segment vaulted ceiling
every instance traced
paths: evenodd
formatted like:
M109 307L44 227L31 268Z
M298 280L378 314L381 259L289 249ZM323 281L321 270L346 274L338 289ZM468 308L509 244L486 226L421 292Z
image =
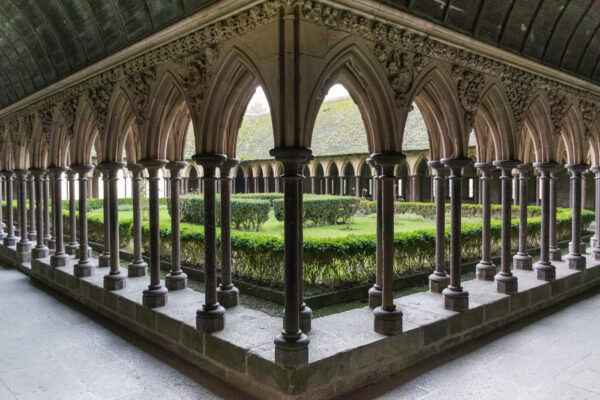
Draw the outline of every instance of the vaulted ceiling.
M0 109L5 107L179 20L219 0L0 0ZM383 3L437 23L493 45L600 84L600 0L377 0Z

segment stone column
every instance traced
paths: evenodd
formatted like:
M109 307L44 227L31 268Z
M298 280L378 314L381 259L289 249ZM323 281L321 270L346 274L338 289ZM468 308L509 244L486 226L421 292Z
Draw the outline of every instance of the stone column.
M311 194L316 194L316 178L315 176L311 176L310 178L311 184Z
M165 166L170 172L171 219L171 269L165 277L165 285L168 290L177 290L184 289L187 285L187 275L181 270L180 241L180 203L179 199L180 193L181 180L180 171L188 164L184 161L171 161Z
M587 177L589 173L587 170L582 173L581 192L581 209L584 210L586 206L586 201L587 195L586 197L587 185ZM583 250L584 250L585 249L580 249Z
M35 200L36 196L35 195L35 178L32 173L30 173L28 179L29 206L29 216L28 216L30 228L29 229L28 237L30 241L35 241L37 238L36 223Z
M62 210L62 174L68 170L68 168L64 166L55 166L50 168L50 170L53 175L53 197L52 206L53 224L55 236L55 251L50 259L52 267L60 267L65 266L68 257L64 249L63 227Z
M515 174L513 175L512 176L512 185L511 183L512 189L513 194L514 192L514 198L511 193L511 195L513 203L513 205L518 206L520 203L520 198L522 195L520 192L519 178L519 174Z
M146 275L147 263L143 260L142 253L142 239L141 216L141 204L140 183L142 179L141 175L144 168L142 165L136 164L129 164L127 167L132 174L131 179L133 211L133 223L132 227L133 243L133 256L132 260L128 265L128 277L138 277Z
M88 175L94 168L94 166L90 164L80 164L71 166L71 170L75 173L79 175L79 237L80 241L77 253L79 258L78 262L74 266L74 276L79 277L86 277L91 275L93 266L89 259L90 253L88 245L87 203L88 191ZM74 206L69 206L73 210Z
M581 163L583 164L567 164L566 168L570 170L571 174L572 214L572 231L570 252L565 258L568 263L570 269L585 270L586 266L586 259L581 253L581 229L582 193L581 187L582 185L582 174L588 167L588 165Z
M406 158L402 153L377 153L370 155L374 165L378 167L380 172L379 180L381 184L381 196L377 201L382 203L382 222L381 231L377 231L382 234L377 237L377 241L382 243L382 305L373 311L374 317L374 330L379 333L387 335L394 335L402 332L402 320L403 314L396 306L393 300L394 261L393 257L394 251L394 246L393 242L394 236L394 183L395 179L394 172L396 165Z
M444 183L446 178L446 167L440 161L434 160L428 162L428 166L435 171L434 181L436 212L436 263L434 273L429 276L429 287L431 292L438 293L442 293L444 289L448 286L450 278L446 271L446 262L445 258L446 252L445 213L445 187Z
M18 173L18 169L15 169L15 178L12 184L13 186L13 192L14 192L17 204L16 205L16 215L14 223L15 223L15 234L20 240L21 232L21 212L20 189L20 185Z
M109 238L110 265L109 273L104 276L104 289L112 291L123 289L126 285L125 275L121 272L120 265L119 227L118 212L118 193L117 189L118 177L118 171L126 165L120 162L102 162L100 165L107 175L108 181L108 202L106 192L105 195L104 204L108 204L108 209L109 213L108 224L106 218L104 226L109 225Z
M270 177L266 176L264 178L264 191L265 193L269 193L269 181ZM223 181L218 181L221 182ZM222 193L222 188L221 191Z
M307 148L275 148L270 151L271 156L283 164L284 196L284 290L285 294L284 327L283 331L275 340L275 361L285 366L296 366L308 363L308 352L309 338L300 330L299 269L302 265L300 250L302 243L302 238L301 234L302 226L299 222L301 207L300 202L303 196L298 183L302 181L300 170L305 163L312 158L312 151Z
M258 193L260 192L259 187L259 177L254 177L254 193Z
M376 277L375 284L368 290L369 307L373 309L382 306L382 243L380 240L376 240ZM378 201L376 204L376 237L382 237L382 223L383 219L382 210L382 204ZM370 157L366 162L378 171L379 167L373 166L373 161ZM379 177L379 174L372 177L374 183ZM374 189L375 190L381 189L381 185L377 185ZM376 197L381 199L381 193Z
M49 177L50 173L47 169L44 178L43 192L44 206L44 240L47 247L51 250L55 250L55 240L51 234L50 207L51 196L50 185L50 179Z
M563 167L557 164L557 167L550 173L549 194L549 210L550 214L549 215L550 243L549 250L552 261L562 261L562 251L557 245L556 212L557 214L557 197L558 173Z
M502 198L501 235L501 266L500 271L495 278L498 293L511 294L516 294L518 290L518 278L511 273L511 215L513 180L512 170L519 165L519 162L510 160L501 160L493 163L501 172L501 194Z
M23 253L31 251L31 244L28 238L27 225L27 195L28 177L29 171L26 169L16 169L17 180L19 187L18 195L19 194L18 202L19 218L19 225L21 229L21 236L19 241L16 246L17 251Z
M109 221L110 217L109 196L110 189L109 188L109 171L100 164L98 167L102 172L103 184L103 221L104 219L103 232L104 238L103 245L103 249L101 253L98 257L98 267L106 267L110 266L110 233L111 233L108 221Z
M372 178L373 196L373 201L377 201L378 197L379 197L380 193L378 190L379 183L378 180L376 176L373 176ZM398 191L394 192L397 193L397 192Z
M344 189L344 185L345 177L341 175L339 177L339 184L340 196L346 195L345 194Z
M417 175L409 175L410 187L410 197L409 195L410 202L416 202L417 200Z
M75 255L77 250L79 249L79 244L77 241L77 230L76 211L75 186L77 175L77 173L71 169L66 173L68 181L69 195L69 210L70 242L66 246L66 253L70 255Z
M600 260L600 240L597 239L600 238L600 165L596 165L591 168L591 170L596 175L594 176L595 182L595 231L594 233L595 241L593 237L591 243L593 248L592 252L595 260Z
M518 251L513 258L513 262L516 269L528 270L532 270L532 257L528 254L527 245L527 230L528 208L528 177L533 168L532 168L531 164L521 164L516 168L519 172L519 211L520 215L519 228L519 247Z
M6 218L7 222L7 236L3 240L4 246L15 246L17 242L14 230L14 222L13 218L14 212L12 205L13 201L13 187L14 173L13 171L5 170L3 173L6 183L6 194L7 214Z
M143 160L139 163L148 170L149 192L149 231L150 263L149 267L150 283L149 288L143 291L142 301L144 306L152 308L159 307L166 305L168 298L168 290L162 286L160 276L160 231L159 208L159 183L160 179L158 175L159 171L167 162L166 160L154 159L149 160Z
M477 163L473 166L480 170L482 215L482 256L481 260L476 267L477 279L484 280L493 281L496 274L496 266L491 259L491 216L490 185L493 177L492 172L494 168L491 163Z
M217 301L225 308L236 306L238 303L239 290L233 285L231 274L231 220L230 195L233 179L231 175L231 169L240 164L237 158L229 158L220 166L221 184L222 191L221 194L221 258L221 282L217 288Z
M281 192L280 183L280 177L275 177L275 191L276 193L280 193Z
M6 190L5 179L1 172L0 175L0 191L1 189L0 198L0 239L4 239L6 237L6 233L5 230L6 226L3 221L3 208L1 202L7 198L5 198L6 192Z
M227 157L222 154L199 154L192 157L197 164L202 165L204 172L203 180L204 182L204 235L205 301L201 309L197 311L196 324L198 330L209 333L215 332L224 329L224 319L225 311L224 307L219 304L217 296L216 233L216 202L215 198L216 182L216 168L223 164Z
M458 158L454 159L448 158L440 160L450 171L449 182L450 180L451 218L450 255L450 282L448 287L443 290L445 308L454 311L466 311L469 307L469 294L461 287L461 216L462 194L461 186L462 180L462 169L471 163L471 160Z
M550 240L550 216L551 212L550 207L550 174L557 168L558 164L551 162L538 162L533 164L534 168L538 169L540 173L538 178L541 182L541 216L540 251L540 260L534 265L537 272L537 279L546 281L554 280L556 276L556 267L551 263L549 250Z
M361 176L355 176L355 194L357 199L360 199L361 197L361 192L360 188L361 180Z
M304 284L303 275L304 273L303 258L303 182L305 178L300 171L300 179L297 180L298 190L298 224L300 228L299 231L298 254L299 263L298 272L298 281L299 325L300 330L304 333L308 333L312 327L312 310L308 307L304 301L303 292L303 282ZM300 170L301 171L305 170L301 165ZM307 164L308 160L304 162Z
M245 185L245 193L250 193L249 188L250 178L248 177L244 177Z
M49 257L49 250L44 241L43 215L44 211L43 191L44 181L44 176L47 171L41 168L32 168L31 173L34 178L36 199L35 203L36 221L36 245L32 250L32 259L37 259Z

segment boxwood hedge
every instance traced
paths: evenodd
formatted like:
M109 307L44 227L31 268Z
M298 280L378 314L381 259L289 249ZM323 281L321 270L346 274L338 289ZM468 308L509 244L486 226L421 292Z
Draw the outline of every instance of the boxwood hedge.
M346 223L356 210L356 204L357 200L351 196L315 195L303 195L303 214L304 222L312 221L316 226L327 225L342 224ZM275 217L278 221L284 221L284 199L273 200L273 205Z

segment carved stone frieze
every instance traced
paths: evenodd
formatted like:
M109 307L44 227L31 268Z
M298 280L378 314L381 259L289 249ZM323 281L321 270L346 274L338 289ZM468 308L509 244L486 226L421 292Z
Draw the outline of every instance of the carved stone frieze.
M586 100L580 101L580 106L584 124L585 128L585 133L586 137L589 137L593 124L595 120L599 115L600 111L600 104L591 102Z
M405 108L410 106L407 96L413 84L415 76L423 69L424 63L424 58L418 54L406 52L387 47L378 43L374 49L375 56L385 69L389 83L396 95L395 99L396 105L400 108Z
M129 75L126 82L128 87L131 91L133 96L133 106L140 122L146 119L146 108L149 98L151 85L156 80L156 71L154 67L153 67Z
M69 99L71 100L64 101L61 106L61 111L64 119L65 127L67 133L70 139L74 134L74 124L76 119L77 113L77 103L76 99Z
M567 107L569 103L568 99L564 96L550 92L549 91L550 109L550 116L552 121L553 127L553 135L559 135L562 128L562 122L565 116L567 111Z
M216 47L208 47L197 53L178 60L182 85L188 101L188 105L192 113L198 113L202 107L207 89L207 83L211 74L212 68L216 61L218 56L218 51Z
M454 66L452 72L454 78L456 82L458 96L465 113L465 123L469 129L473 128L475 116L481 102L482 91L485 84L485 78L482 73L469 70L459 66Z
M113 84L107 84L90 89L88 93L89 98L95 111L96 117L96 121L100 132L104 132L106 127L106 123L108 111L108 107L112 91Z
M40 119L42 130L42 135L45 139L47 144L49 145L52 132L53 124L53 117L51 109L45 109L43 110L38 110L38 118Z

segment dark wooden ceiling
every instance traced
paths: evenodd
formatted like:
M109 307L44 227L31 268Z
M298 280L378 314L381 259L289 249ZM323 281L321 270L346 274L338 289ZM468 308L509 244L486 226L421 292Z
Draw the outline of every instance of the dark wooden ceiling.
M103 58L219 0L0 0L0 109L5 107ZM600 0L377 0L383 3L429 20L496 46L600 84Z

